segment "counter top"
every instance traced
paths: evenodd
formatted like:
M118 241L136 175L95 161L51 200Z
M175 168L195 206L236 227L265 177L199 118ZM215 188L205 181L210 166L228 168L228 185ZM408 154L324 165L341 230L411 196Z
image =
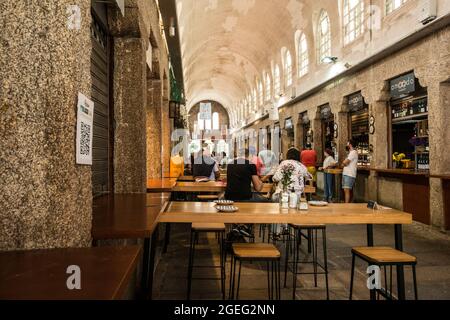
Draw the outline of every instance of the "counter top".
M160 193L156 194L114 194L101 197L94 200L93 207L92 236L94 240L111 239L138 238L146 238L150 237L157 224L157 220L170 199L170 194L166 193Z
M429 171L419 171L417 172L413 169L384 169L370 168L371 171L375 171L375 172L391 174L399 175L403 175L418 176L429 177Z
M0 299L24 300L99 300L122 299L139 259L141 250L139 246L123 247L74 248L5 252L0 252ZM65 284L70 275L66 273L67 268L72 265L80 266L81 272L81 290L69 290Z

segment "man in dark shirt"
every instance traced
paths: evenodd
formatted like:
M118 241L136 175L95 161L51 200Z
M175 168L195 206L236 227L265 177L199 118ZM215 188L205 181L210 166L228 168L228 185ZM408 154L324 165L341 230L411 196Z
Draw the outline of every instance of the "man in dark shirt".
M218 166L216 162L211 156L208 149L205 147L201 156L197 157L194 161L193 168L193 173L194 179L199 179L206 178L212 181L220 179L220 174Z
M257 192L262 190L263 186L263 183L258 176L256 166L248 160L249 152L247 148L245 151L245 157L238 157L228 164L227 169L227 185L225 195L225 199L236 201L262 201L257 196L253 196L251 186L252 185Z

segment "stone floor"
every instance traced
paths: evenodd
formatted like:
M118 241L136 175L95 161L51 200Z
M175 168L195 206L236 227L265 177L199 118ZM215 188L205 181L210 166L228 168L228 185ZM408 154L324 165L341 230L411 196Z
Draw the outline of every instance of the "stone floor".
M450 299L450 237L432 230L420 224L416 224L409 226L405 226L403 234L405 251L416 256L418 260L417 273L419 299ZM154 292L154 298L169 300L186 299L188 254L189 248L189 225L174 225L172 229L171 242L167 253L162 256L156 269ZM327 226L327 237L330 298L338 300L348 299L351 267L351 246L366 245L366 226ZM264 265L259 263L243 264L241 283L240 299L251 299L262 300L267 299L267 276ZM326 298L325 283L323 275L318 277L318 287L314 287L313 275L300 275L298 279L296 299L305 300L318 300ZM214 234L200 237L196 258L196 264L205 265L214 262L218 264L218 250L217 241ZM192 299L221 299L220 286L220 281L210 281L194 280L192 288ZM354 299L369 299L369 293L366 285L365 264L357 259L357 270L355 276ZM375 226L374 231L376 245L394 246L394 231L392 226ZM413 296L412 275L408 266L405 271L407 298L412 300ZM282 299L292 299L292 275L288 272L287 287L282 289ZM218 271L201 269L194 274L201 277L214 275L218 276ZM303 241L301 252L303 258L308 258L306 241ZM227 294L228 286L230 259L228 259L227 268ZM279 246L284 258L284 245L280 241ZM284 268L282 264L282 281L284 276ZM301 269L307 272L312 269ZM321 253L319 248L319 258Z

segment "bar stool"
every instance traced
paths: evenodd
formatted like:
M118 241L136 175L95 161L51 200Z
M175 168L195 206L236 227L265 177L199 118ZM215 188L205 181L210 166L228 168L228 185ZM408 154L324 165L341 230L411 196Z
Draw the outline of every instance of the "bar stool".
M192 223L191 228L191 233L189 254L188 277L187 299L189 300L191 292L192 280L221 280L221 286L222 298L225 299L225 283L226 279L225 268L224 243L224 237L226 228L224 223ZM219 235L220 266L213 265L209 266L198 266L194 265L195 249L199 233L207 233L209 232L213 232ZM220 268L220 278L192 278L193 268Z
M412 267L413 282L414 288L415 300L418 299L416 275L416 267L417 261L416 257L395 249L388 247L356 247L352 249L352 267L351 272L350 295L349 299L352 300L353 287L355 263L355 257L358 257L364 261L371 265L375 265L379 267L384 266L384 276L385 288L387 291L387 273L386 266L390 266L390 284L389 295L391 298L392 286L392 266L403 266L408 265ZM389 298L387 294L385 298Z
M291 264L293 265L292 271L293 275L293 301L296 297L297 275L305 274L313 274L315 287L317 287L317 275L325 275L326 295L327 300L329 300L328 269L326 238L326 226L321 224L317 225L308 225L302 224L303 225L292 224L290 225L294 230L294 248L293 248L294 257L293 261L289 262L289 252L293 250L289 247L292 241L287 241L286 244L285 273L284 285L286 288L287 273L288 265ZM302 230L308 230L308 251L312 253L312 261L300 261L299 256L299 249L301 242ZM323 266L318 260L318 232L320 229L322 236ZM298 272L298 264L313 264L313 272ZM324 271L320 272L318 270L319 268Z
M276 295L275 299L281 299L280 272L280 259L281 255L279 250L273 244L261 243L234 243L232 246L232 252L230 284L230 290L229 299L234 299L236 266L238 260L239 262L239 268L236 295L236 299L239 299L240 282L242 263L244 261L262 261L267 263L267 269L268 291L269 300L272 300L274 296L274 287L275 285Z

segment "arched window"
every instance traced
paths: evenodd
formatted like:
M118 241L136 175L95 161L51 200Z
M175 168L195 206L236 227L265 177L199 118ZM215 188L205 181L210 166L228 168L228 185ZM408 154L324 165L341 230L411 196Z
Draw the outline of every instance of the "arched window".
M252 111L258 110L257 109L258 105L257 94L256 88L254 89L253 90L252 95L253 107L252 105L253 110Z
M203 119L200 119L200 113L198 113L197 126L198 130L203 131L201 130L205 130L205 123Z
M318 62L319 64L323 63L323 58L331 56L331 35L330 20L328 15L326 11L322 10L319 20L318 29L318 47L317 45L318 51Z
M297 61L298 65L297 64L298 76L299 78L302 77L308 73L309 64L308 47L306 37L304 33L303 32L300 36L298 44L298 57Z
M280 73L280 69L278 65L276 65L274 69L274 93L275 95L279 95L281 92L281 84Z
M212 130L212 121L210 118L209 120L205 120L205 130Z
M344 31L344 45L349 44L361 35L364 31L364 1L360 0L344 0L344 15L343 19Z
M400 7L409 0L386 0L386 14L389 14L394 11Z
M272 97L271 89L271 79L269 73L266 73L265 80L265 99L266 101L270 101Z
M218 130L220 129L219 114L220 113L214 112L212 116L212 124L213 130Z
M286 88L291 86L293 81L292 72L292 57L289 51L286 51L285 56L284 74L285 80L285 86Z
M259 81L258 84L258 94L259 104L261 107L264 103L264 97L263 86L261 81Z

